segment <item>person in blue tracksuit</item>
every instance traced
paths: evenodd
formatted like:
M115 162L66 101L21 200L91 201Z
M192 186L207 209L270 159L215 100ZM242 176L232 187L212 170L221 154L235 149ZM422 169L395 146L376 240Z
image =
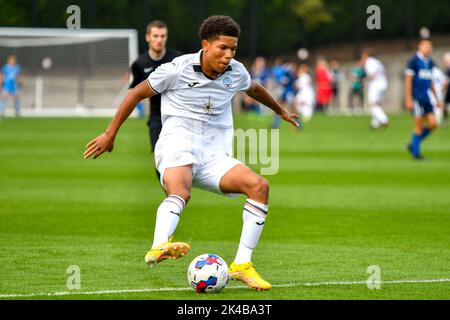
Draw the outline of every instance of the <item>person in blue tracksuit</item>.
M21 68L17 61L15 55L8 56L7 63L1 68L0 77L1 88L0 105L0 117L4 116L6 106L8 97L12 97L14 101L14 105L15 115L18 116L20 115L19 85L19 77L21 72Z

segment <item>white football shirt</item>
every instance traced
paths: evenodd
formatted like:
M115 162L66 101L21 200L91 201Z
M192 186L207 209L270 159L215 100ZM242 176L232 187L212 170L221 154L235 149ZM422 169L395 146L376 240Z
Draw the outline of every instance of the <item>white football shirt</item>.
M228 128L233 125L231 100L237 92L248 90L251 84L251 78L245 67L239 62L232 59L226 71L216 79L211 79L204 74L201 69L201 63L202 49L198 52L193 54L187 54L176 58L170 63L163 64L156 69L147 79L149 84L154 91L161 94L161 117L163 125L169 116L183 117L203 121L207 125L220 128Z
M383 85L387 85L387 80L385 70L383 64L379 60L372 57L368 57L366 61L364 67L366 73L370 78L370 83L375 83Z
M436 95L440 102L445 100L445 90L446 76L439 68L435 67L432 70L432 81ZM434 99L434 95L429 95L432 96Z

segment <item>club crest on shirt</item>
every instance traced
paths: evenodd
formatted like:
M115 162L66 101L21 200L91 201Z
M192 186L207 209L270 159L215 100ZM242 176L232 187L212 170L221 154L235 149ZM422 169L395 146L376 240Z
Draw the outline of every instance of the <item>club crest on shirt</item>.
M223 80L224 87L227 89L231 89L232 87L232 79L229 77L225 77Z

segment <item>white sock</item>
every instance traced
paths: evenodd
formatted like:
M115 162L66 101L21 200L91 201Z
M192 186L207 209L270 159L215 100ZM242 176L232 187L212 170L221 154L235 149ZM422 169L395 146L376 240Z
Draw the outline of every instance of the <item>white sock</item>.
M239 245L236 257L234 261L237 265L238 264L246 263L251 261L252 253L258 242L263 229L268 209L268 205L262 204L256 201L247 198L244 208L243 215L243 227L242 231Z
M185 205L185 201L181 197L174 195L169 195L160 205L157 211L156 223L155 226L154 238L152 247L158 246L168 241L168 240L172 235L178 223L180 215Z

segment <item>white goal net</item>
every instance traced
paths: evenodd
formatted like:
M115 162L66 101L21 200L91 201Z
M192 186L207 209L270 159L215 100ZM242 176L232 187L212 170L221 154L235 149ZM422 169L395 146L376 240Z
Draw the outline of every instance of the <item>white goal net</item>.
M0 28L0 65L4 65L8 56L15 55L22 71L20 91L21 114L25 116L111 116L126 93L129 85L129 67L138 55L137 30L85 29L76 30L41 28Z

